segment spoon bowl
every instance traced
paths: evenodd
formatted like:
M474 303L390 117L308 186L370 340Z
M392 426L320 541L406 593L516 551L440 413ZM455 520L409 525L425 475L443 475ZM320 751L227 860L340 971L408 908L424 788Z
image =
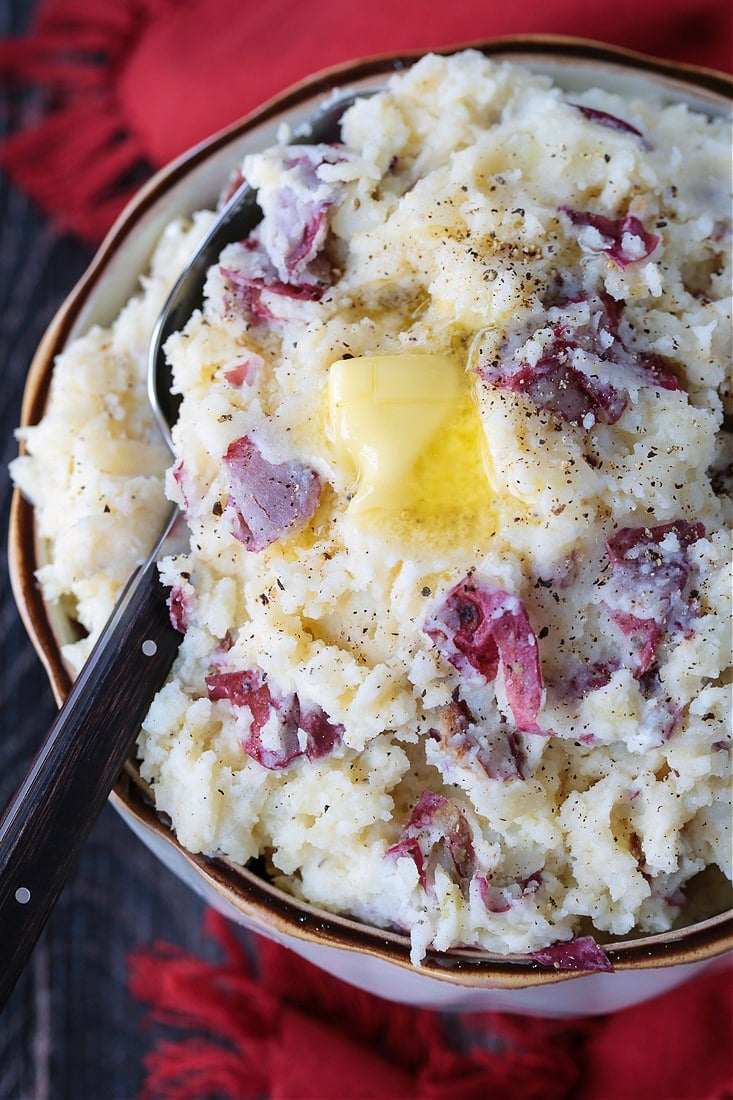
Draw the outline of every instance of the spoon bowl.
M172 390L169 365L164 352L164 345L169 336L183 328L193 312L203 304L203 292L208 270L226 245L248 236L262 218L256 191L244 180L230 197L202 241L186 264L171 291L153 329L148 358L148 397L160 430L171 451L175 452L171 430L177 418L181 397ZM290 144L332 143L338 139L341 117L357 97L348 95L326 105L297 129Z

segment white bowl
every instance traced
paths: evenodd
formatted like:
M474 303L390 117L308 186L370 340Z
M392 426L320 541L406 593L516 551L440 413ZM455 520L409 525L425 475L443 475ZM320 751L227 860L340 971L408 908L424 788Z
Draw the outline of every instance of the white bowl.
M606 1013L649 998L723 962L733 947L733 912L709 907L695 924L664 934L607 945L614 973L549 972L527 958L497 956L474 950L430 952L419 969L410 964L408 938L318 910L287 895L251 871L187 853L152 807L132 759L111 796L114 805L136 834L164 863L211 905L236 922L279 941L327 971L359 987L395 1000L443 1009L499 1010L553 1016ZM90 268L55 316L33 360L26 387L22 423L35 424L43 414L54 358L69 341L95 324L108 325L136 288L161 231L171 218L213 204L229 174L246 153L271 144L282 121L296 126L334 89L362 91L380 86L389 74L415 61L415 55L364 60L322 73L288 90L251 115L209 139L156 175L130 204L105 239ZM552 78L569 92L592 85L616 92L660 95L716 116L730 111L731 80L721 74L674 65L584 41L539 36L472 44L495 59L518 61ZM13 503L10 536L11 572L16 598L30 636L46 668L57 702L63 701L71 684L61 653L61 645L74 637L72 624L58 608L45 604L33 577L46 552L36 539L32 507L16 492Z

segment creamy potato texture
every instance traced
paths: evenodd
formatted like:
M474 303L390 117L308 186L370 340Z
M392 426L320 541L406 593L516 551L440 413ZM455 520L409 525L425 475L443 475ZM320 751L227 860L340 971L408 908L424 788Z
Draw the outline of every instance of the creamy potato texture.
M711 864L730 878L730 545L724 503L723 413L730 353L730 148L727 126L686 109L592 90L569 94L544 78L469 51L449 59L430 55L348 110L336 145L283 145L245 159L244 176L257 188L264 218L246 241L230 244L208 274L205 305L166 346L182 403L166 490L183 509L191 531L190 553L161 563L182 642L173 673L153 704L139 741L141 772L185 847L242 864L262 856L275 883L316 905L411 934L415 963L428 950L470 945L505 954L669 928L684 909L687 883ZM53 550L41 576L48 599L65 599L93 635L165 506L159 486L163 460L146 411L142 385L145 345L164 284L210 215L170 227L144 290L108 332L95 331L63 354L45 422L23 433L29 453L14 468ZM86 640L68 653L78 667Z

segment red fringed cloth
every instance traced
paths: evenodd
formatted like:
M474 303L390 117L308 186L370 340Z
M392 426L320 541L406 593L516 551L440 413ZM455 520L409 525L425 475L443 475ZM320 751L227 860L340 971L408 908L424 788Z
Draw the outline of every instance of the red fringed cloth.
M149 1005L151 1020L186 1032L182 1038L161 1040L146 1059L145 1097L169 1100L202 1100L211 1096L241 1100L563 1100L732 1100L733 1066L730 1026L733 990L729 972L708 975L637 1007L595 1020L546 1020L495 1013L450 1015L394 1004L351 987L268 940L257 939L257 969L224 919L210 910L207 922L224 955L221 964L211 965L167 944L139 951L130 960L131 995Z
M132 0L41 0L35 23L28 38L0 41L0 81L34 85L42 91L41 117L8 139L0 153L9 175L53 217L57 225L96 243L146 174L220 128L237 119L290 84L323 67L367 55L454 45L508 34L547 33L592 38L669 59L726 70L732 68L731 39L733 9L728 0L552 0L528 0L515 4L484 0L354 0L337 5L328 0Z

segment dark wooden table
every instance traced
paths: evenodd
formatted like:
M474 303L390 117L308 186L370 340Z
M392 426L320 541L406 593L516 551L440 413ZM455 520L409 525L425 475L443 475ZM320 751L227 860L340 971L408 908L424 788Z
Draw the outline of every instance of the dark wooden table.
M144 1009L129 998L126 989L126 957L133 947L162 938L205 954L201 931L203 905L150 855L109 805L98 821L47 928L0 1019L0 1097L4 1100L128 1100L138 1095L143 1081L143 1058L156 1035L144 1026ZM59 236L25 197L0 176L0 330L2 434L0 607L1 691L2 734L0 738L0 812L7 805L56 711L45 675L23 629L14 604L8 577L6 539L11 488L6 466L18 451L13 433L18 421L25 377L34 349L54 312L90 260L92 249L69 236ZM0 87L0 134L16 128L38 108L33 95ZM19 33L27 24L34 5L27 0L0 0L0 38Z

